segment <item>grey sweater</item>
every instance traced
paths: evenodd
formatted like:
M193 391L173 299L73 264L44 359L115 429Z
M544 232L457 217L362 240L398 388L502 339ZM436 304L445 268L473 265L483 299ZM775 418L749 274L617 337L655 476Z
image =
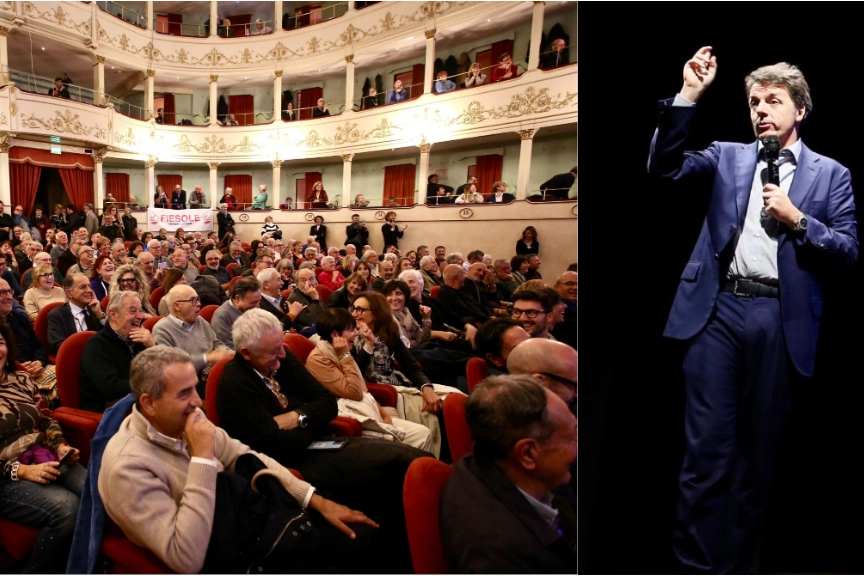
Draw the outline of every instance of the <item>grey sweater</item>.
M234 346L232 334L233 323L243 314L238 310L230 298L220 306L213 314L210 325L215 333L217 338L229 348L234 350Z
M172 316L161 319L154 327L152 333L153 339L159 345L176 347L190 354L196 371L200 374L206 365L206 353L218 348L224 348L225 344L219 340L208 322L199 316L189 330L185 329L178 318Z

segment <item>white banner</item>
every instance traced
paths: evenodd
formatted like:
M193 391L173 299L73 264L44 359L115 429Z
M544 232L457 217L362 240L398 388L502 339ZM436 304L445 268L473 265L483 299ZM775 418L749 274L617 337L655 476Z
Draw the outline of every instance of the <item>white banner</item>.
M209 209L193 209L175 210L155 208L150 207L147 212L148 231L156 232L163 228L169 232L173 232L181 227L184 231L208 231L213 229L213 211Z

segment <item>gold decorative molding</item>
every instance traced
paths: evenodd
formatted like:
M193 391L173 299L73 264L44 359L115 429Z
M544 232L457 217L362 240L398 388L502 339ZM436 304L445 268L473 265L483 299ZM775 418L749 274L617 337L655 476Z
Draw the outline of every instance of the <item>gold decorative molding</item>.
M423 153L429 153L431 149L432 144L427 142L424 142L419 145L420 152Z
M0 132L0 153L8 153L12 145L11 140L13 138L14 134L7 132Z
M298 141L293 145L299 147L304 146L308 148L317 148L321 146L337 146L350 143L356 143L368 140L388 137L393 136L396 132L400 132L404 129L384 117L375 127L368 131L362 132L358 129L356 123L346 122L343 126L337 127L335 135L331 137L320 137L316 130L311 130L305 138Z
M575 106L577 94L567 92L563 98L560 93L553 97L549 95L549 88L543 88L538 91L533 87L528 87L523 94L513 95L509 104L491 108L484 108L480 102L472 101L462 113L448 121L446 125L474 125L492 119L513 119L563 108L569 105Z
M282 69L274 71L274 74L276 78L281 78L283 75L283 71Z
M0 36L5 37L7 37L9 29L6 27L0 26Z
M8 154L9 150L12 146L12 144L4 143L0 145L0 153L4 154Z
M104 56L98 56L97 54L96 59L98 64L104 64L106 61L106 57Z
M187 135L183 134L178 143L170 148L185 153L187 153L193 150L198 153L213 153L220 154L243 153L249 153L261 147L257 144L253 143L248 136L244 136L240 142L232 145L228 145L224 142L224 138L213 135L204 139L204 143L199 145L193 144L189 139Z
M135 149L139 147L139 140L135 136L133 129L129 127L126 134L115 132L113 141L115 145L123 146L128 148Z
M434 39L436 35L437 31L438 30L433 28L433 29L425 31L425 37L428 39Z
M152 156L149 156L147 160L145 161L145 165L149 170L149 168L153 168L158 161L157 159Z
M152 78L155 77L155 70L151 70L149 68L146 72L148 77Z
M91 23L90 19L80 23L74 22L64 10L61 6L41 12L36 8L36 4L32 2L25 2L23 7L25 15L31 18L43 21L76 31L89 37L91 33Z
M11 102L9 106L10 112L13 117L17 114L17 105L15 102Z
M354 60L354 54L350 54L345 56L345 62L353 64Z
M352 162L354 154L352 153L341 154L344 163Z
M218 75L209 75L210 82L213 83L217 82L219 77Z
M211 171L212 170L216 170L217 168L221 163L219 162L209 162L207 163Z
M533 140L533 137L535 133L535 129L524 129L526 130L521 130L519 131L521 139L522 140Z
M272 161L272 165L274 169L277 169L281 167L282 161L283 160L277 159L276 159Z
M165 53L155 47L152 41L140 47L134 45L126 33L112 38L100 24L97 33L97 41L106 43L127 53L140 56L154 62L194 66L223 67L235 65L254 64L272 61L278 62L342 48L365 39L392 32L404 26L435 18L466 2L427 1L422 3L411 15L400 14L397 19L390 11L374 25L366 29L356 28L352 22L333 39L313 37L303 46L293 49L278 41L271 50L261 53L247 47L232 54L225 54L215 47L201 57L193 55L181 48L171 53Z
M80 120L79 114L75 113L66 108L65 114L55 109L55 118L37 118L33 113L27 118L22 112L20 120L24 127L48 130L54 132L85 136L90 136L100 139L107 139L108 131L98 126L85 127Z
M99 148L95 150L95 154L94 159L96 163L102 163L104 158L108 152L108 147L104 148Z
M0 113L0 125L4 125L8 124L8 118L6 114L1 112Z

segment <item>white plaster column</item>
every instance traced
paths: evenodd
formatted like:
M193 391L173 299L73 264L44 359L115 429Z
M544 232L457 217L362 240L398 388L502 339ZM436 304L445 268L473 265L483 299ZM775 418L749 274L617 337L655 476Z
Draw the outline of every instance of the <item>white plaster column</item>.
M542 42L542 35L544 23L544 16L545 2L541 1L533 1L533 7L532 24L531 29L530 44L531 50L529 56L528 71L538 69L539 64L540 54L543 49Z
M353 0L348 0L347 3L347 9L349 10L353 10L355 7L355 1Z
M346 66L346 80L345 103L345 112L353 109L354 86L355 82L355 74L354 55L353 54L345 56Z
M11 203L11 192L9 158L9 149L12 147L10 141L13 135L6 133L0 133L0 200L8 207Z
M210 92L210 119L209 123L212 127L217 124L217 109L218 100L217 87L218 75L212 75L211 73L209 86Z
M420 151L420 157L419 180L417 203L421 205L425 204L426 200L430 156L431 144L424 142L419 145Z
M8 83L9 73L8 48L7 35L9 31L9 28L0 26L0 80L4 84Z
M146 88L145 103L145 107L149 116L146 120L155 117L154 101L155 99L154 95L155 91L155 82L154 78L155 74L155 70L147 70Z
M147 0L146 5L146 29L153 29L154 9L153 4L153 0Z
M217 169L220 163L221 162L208 162L209 170L209 186L210 206L214 209L218 210L219 206L218 202L221 197L217 187Z
M145 163L146 170L145 173L145 191L143 197L144 203L148 206L152 206L156 188L155 167L157 160L151 156Z
M343 161L343 174L342 197L340 204L341 207L348 206L353 202L351 192L352 170L352 162L354 154L352 153L341 154Z
M100 208L104 206L104 200L105 196L104 189L103 160L107 152L107 148L96 149L94 168L94 206Z
M99 105L104 104L106 100L105 89L105 83L104 66L106 59L104 56L96 56L96 62L93 66L94 74L94 104Z
M438 30L435 29L425 31L426 39L426 47L424 77L424 88L423 93L428 94L432 92L435 55L435 35Z
M535 133L535 129L519 130L521 138L520 155L519 160L517 182L517 191L516 198L522 200L526 198L528 190L533 147L533 137Z
M273 88L273 109L274 113L273 118L274 122L281 120L281 109L282 87L282 80L283 70L276 70L275 73Z
M283 6L282 0L275 0L274 5L274 23L273 25L274 31L278 30L282 30Z
M272 203L272 205L275 209L280 204L281 192L281 168L282 160L278 159L272 161L273 170L272 173L272 179L270 196Z
M210 0L210 25L209 36L214 37L218 36L218 5L217 0Z

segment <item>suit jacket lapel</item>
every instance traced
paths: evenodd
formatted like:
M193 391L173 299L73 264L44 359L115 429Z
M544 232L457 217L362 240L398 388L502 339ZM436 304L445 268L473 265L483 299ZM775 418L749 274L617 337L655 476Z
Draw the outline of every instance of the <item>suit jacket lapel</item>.
M741 147L736 163L735 179L737 216L736 221L739 227L743 226L748 204L758 157L758 146L755 141L754 143Z
M800 156L797 160L797 165L792 185L789 191L789 198L793 205L800 207L813 189L818 175L821 169L821 165L819 161L819 157L815 155L802 143L802 148Z

